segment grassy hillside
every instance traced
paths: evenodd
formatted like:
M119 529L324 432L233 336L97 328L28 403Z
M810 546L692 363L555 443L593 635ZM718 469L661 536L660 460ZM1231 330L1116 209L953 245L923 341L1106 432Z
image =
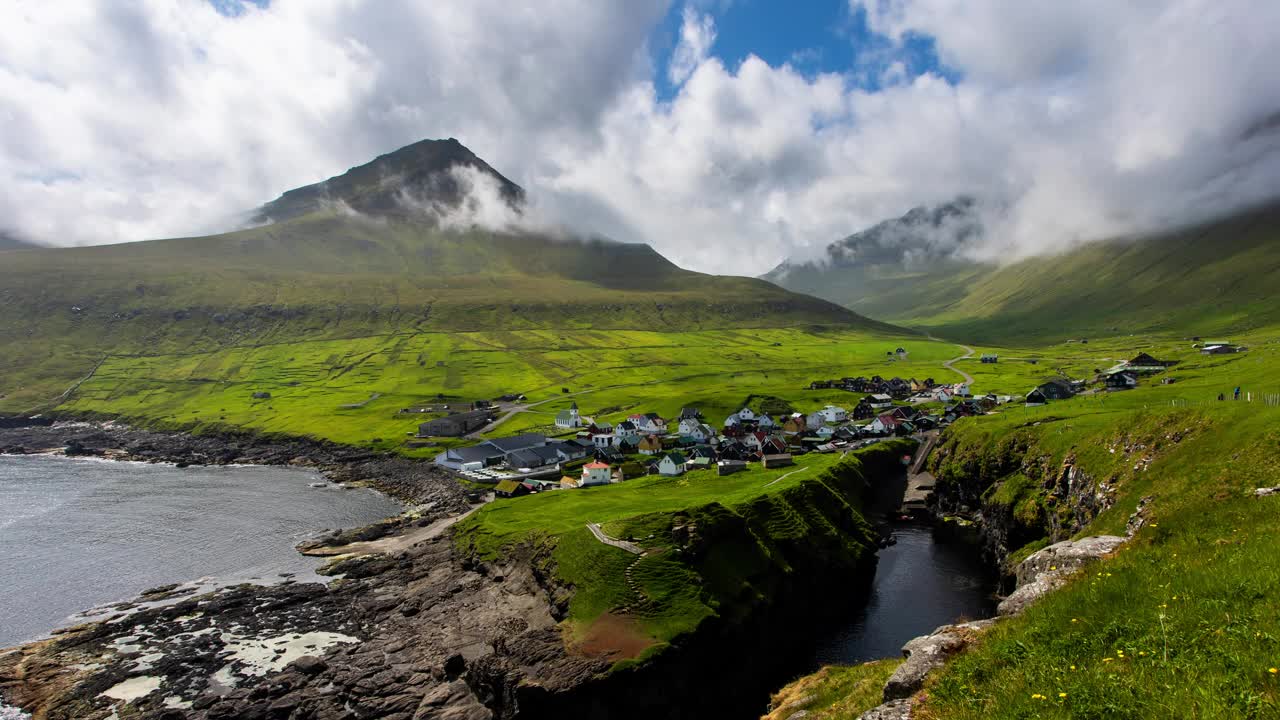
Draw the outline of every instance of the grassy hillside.
M785 291L759 279L714 276L682 270L646 246L561 238L529 233L445 230L431 217L395 204L404 192L425 193L445 205L461 201L446 172L459 164L495 176L513 204L523 193L453 140L412 145L323 183L287 193L262 211L279 222L223 235L91 247L5 252L0 275L0 412L47 407L97 367L120 381L140 370L159 380L186 380L190 372L156 378L154 359L207 354L214 357L302 343L348 341L353 349L373 337L393 347L425 334L534 330L682 332L732 328L826 327L901 335L901 330L867 320L826 301ZM302 351L292 350L281 358L257 351L257 360L287 366ZM332 345L325 356L345 357L349 351ZM144 403L131 409L141 415L152 409ZM455 379L434 392L460 387ZM482 381L469 394L488 386Z
M558 582L574 589L565 625L569 641L583 653L606 655L620 661L650 655L713 617L733 623L787 595L788 583L808 584L824 572L853 571L869 560L875 548L873 531L862 517L860 499L868 479L900 467L898 458L915 444L896 440L847 456L811 455L800 458L795 467L717 477L714 470L695 471L678 478L652 477L614 485L495 501L459 525L454 540L463 551L491 561L523 544L549 544ZM616 538L632 538L646 552L639 556L597 541L586 527L589 522L601 524L604 532ZM691 534L672 533L675 526L693 526Z
M1280 324L1280 310L1274 300L1277 289L1274 280L1280 270L1280 203L1157 237L1092 243L1060 256L1034 258L1000 268L942 260L912 269L894 263L800 268L770 276L782 286L835 301L871 317L928 331L951 338L1024 345L1071 338L1158 332L1197 334L1239 333Z
M1280 713L1280 616L1274 599L1280 592L1280 572L1274 528L1280 509L1276 497L1255 498L1254 489L1280 485L1280 344L1280 332L1269 330L1239 337L1252 348L1242 355L1203 357L1174 339L1134 338L1131 345L1181 362L1166 374L1179 379L1171 386L1146 378L1137 390L1051 403L1039 408L1005 407L998 414L962 420L945 433L931 464L941 490L959 482L981 498L985 514L1012 513L1018 521L1013 560L1067 536L1061 529L1077 508L1061 497L1060 470L1068 459L1111 505L1075 535L1122 534L1140 498L1149 498L1147 526L1112 557L1085 568L1066 588L1043 599L1019 618L1003 621L972 650L953 661L927 685L917 716L928 719L1096 718L1273 718ZM846 699L856 707L865 707L865 688L840 689L840 678L863 678L871 671L835 669L798 685L814 687L826 706ZM1088 364L1091 354L1122 355L1119 345L1104 349L1076 343L1048 349L1065 363ZM1023 383L1020 367L1002 362L978 383ZM1217 394L1240 385L1246 400L1217 402Z

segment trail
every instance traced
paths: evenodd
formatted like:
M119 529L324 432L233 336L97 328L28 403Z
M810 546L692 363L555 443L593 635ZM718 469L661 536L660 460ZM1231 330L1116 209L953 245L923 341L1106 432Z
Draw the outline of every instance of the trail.
M810 468L804 467L806 468L800 468L791 472L785 474L766 484L764 487L768 487L785 479L793 475L806 470Z
M621 549L630 553L638 555L642 555L645 551L638 546L632 543L615 539L605 534L598 523L588 523L587 527L595 537L599 541L604 544Z
M975 350L968 346L956 343L951 343L966 350L965 354L944 362L943 366L948 369L961 375L966 383L972 385L975 381L973 377L965 371L955 367L953 363L970 358L975 354ZM930 340L941 342L948 342L942 341L930 334L926 334Z

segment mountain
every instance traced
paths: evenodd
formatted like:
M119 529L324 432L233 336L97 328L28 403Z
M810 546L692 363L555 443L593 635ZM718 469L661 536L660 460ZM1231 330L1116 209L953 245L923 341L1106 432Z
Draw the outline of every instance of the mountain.
M914 262L911 247L920 247L922 234L915 236L901 258L880 262L781 266L765 277L784 287L826 298L872 317L953 338L1012 343L1145 332L1166 332L1193 335L1226 334L1280 325L1280 288L1274 281L1280 274L1280 201L1189 227L1137 238L1110 239L1089 243L1055 256L1036 257L1001 266L966 261L954 255L936 253L926 262Z
M10 250L26 250L33 249L41 247L25 241L13 234L5 231L0 231L0 252Z
M762 277L786 288L827 299L869 316L879 318L898 316L903 308L913 306L925 300L933 304L960 299L964 282L975 269L972 263L959 258L959 253L969 244L981 239L983 230L975 199L963 197L952 202L930 208L918 207L899 218L888 220L829 245L821 259L808 261L785 261ZM952 277L958 282L943 282Z
M12 391L15 380L63 389L105 355L207 352L221 348L405 333L553 328L591 330L625 329L667 331L819 325L902 333L823 300L795 293L758 279L709 275L681 269L645 245L562 238L538 233L449 229L420 208L444 208L471 200L449 178L457 168L489 175L505 201L518 204L524 192L453 140L417 143L319 184L286 193L260 210L270 224L214 236L8 253L0 264L0 362Z
M344 206L359 213L382 216L403 215L426 204L445 210L458 207L467 196L469 190L460 179L457 170L471 170L494 181L503 200L517 209L524 201L524 190L503 176L454 138L444 140L424 140L379 157L368 163L351 169L339 176L289 191L258 209L253 218L255 223L280 222L321 210Z

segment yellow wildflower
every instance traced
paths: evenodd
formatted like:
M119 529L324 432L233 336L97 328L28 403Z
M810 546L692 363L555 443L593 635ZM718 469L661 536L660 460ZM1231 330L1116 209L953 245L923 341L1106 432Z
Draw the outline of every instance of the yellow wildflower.
M1070 670L1074 671L1077 669L1076 666L1077 665L1071 665L1070 668Z
M1275 667L1270 667L1272 668L1269 668L1268 672L1273 675L1280 674L1280 670Z
M1060 699L1064 699L1067 697L1067 693L1063 692L1059 692L1058 696Z
M1035 693L1031 695L1032 700L1033 699L1037 699L1041 700L1045 699L1045 696L1039 693Z
M1104 663L1108 663L1112 662L1113 659L1109 657L1102 658Z

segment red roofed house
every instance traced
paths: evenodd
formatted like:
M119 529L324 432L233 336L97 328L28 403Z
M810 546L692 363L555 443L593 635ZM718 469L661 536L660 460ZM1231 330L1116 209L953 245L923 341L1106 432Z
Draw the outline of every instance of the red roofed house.
M593 462L587 464L583 467L581 480L579 484L580 487L608 484L612 481L612 475L610 465L599 462Z

